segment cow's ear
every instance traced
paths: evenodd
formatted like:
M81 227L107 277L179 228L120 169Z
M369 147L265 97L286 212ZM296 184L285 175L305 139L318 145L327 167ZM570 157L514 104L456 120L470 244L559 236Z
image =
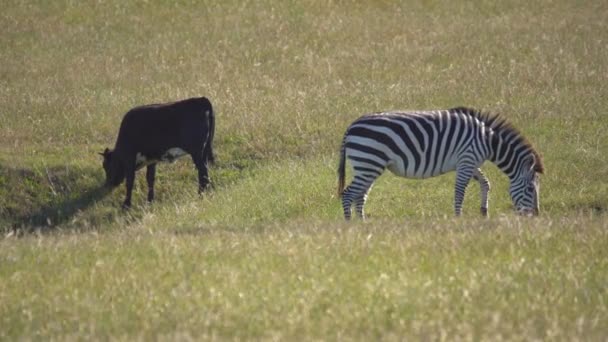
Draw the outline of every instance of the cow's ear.
M97 153L100 155L104 157L105 158L109 157L111 154L111 150L110 152L109 148L106 148L104 151L104 152Z

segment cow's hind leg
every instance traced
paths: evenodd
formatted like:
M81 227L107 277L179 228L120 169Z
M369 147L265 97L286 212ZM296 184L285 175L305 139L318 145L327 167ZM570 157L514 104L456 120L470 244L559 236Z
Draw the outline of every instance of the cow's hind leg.
M148 188L148 196L147 198L148 202L152 202L154 199L154 185L156 169L156 163L147 166L146 171L146 177Z
M198 153L191 155L198 172L198 183L199 181L198 193L200 194L205 191L209 184L210 184L207 165L202 153Z

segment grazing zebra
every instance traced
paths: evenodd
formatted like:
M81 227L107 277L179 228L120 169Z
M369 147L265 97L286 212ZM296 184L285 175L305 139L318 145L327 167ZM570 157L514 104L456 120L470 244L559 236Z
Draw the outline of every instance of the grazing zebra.
M544 169L540 156L522 135L502 117L462 107L447 110L374 113L362 116L351 124L346 131L340 150L338 193L341 197L345 219L350 220L353 201L358 216L364 218L364 204L374 181L387 169L398 176L421 179L440 175L450 171L456 171L454 210L457 217L461 214L465 190L471 178L479 182L481 187L481 214L487 216L490 183L479 167L488 159L499 167L510 179L509 191L516 210L521 214L539 214L539 175ZM350 160L354 170L354 180L345 190L345 158Z

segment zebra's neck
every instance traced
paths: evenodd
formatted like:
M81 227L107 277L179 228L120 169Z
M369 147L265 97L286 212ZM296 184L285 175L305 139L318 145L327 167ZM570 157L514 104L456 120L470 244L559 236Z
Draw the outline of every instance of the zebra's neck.
M516 177L524 159L532 153L531 146L525 142L517 132L495 132L491 136L491 151L489 160L492 162L511 179Z

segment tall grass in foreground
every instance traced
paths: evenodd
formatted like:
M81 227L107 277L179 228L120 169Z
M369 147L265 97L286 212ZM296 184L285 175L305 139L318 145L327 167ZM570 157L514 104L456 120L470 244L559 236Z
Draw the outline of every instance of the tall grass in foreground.
M483 220L385 221L359 225L332 224L315 220L300 221L296 224L254 225L247 228L171 228L152 232L144 225L137 225L109 234L67 234L0 241L0 308L1 338L11 340L29 337L44 338L165 338L364 339L554 339L600 340L606 337L607 306L608 256L606 250L608 227L604 221L574 217L565 219L543 219L533 220L506 218Z

